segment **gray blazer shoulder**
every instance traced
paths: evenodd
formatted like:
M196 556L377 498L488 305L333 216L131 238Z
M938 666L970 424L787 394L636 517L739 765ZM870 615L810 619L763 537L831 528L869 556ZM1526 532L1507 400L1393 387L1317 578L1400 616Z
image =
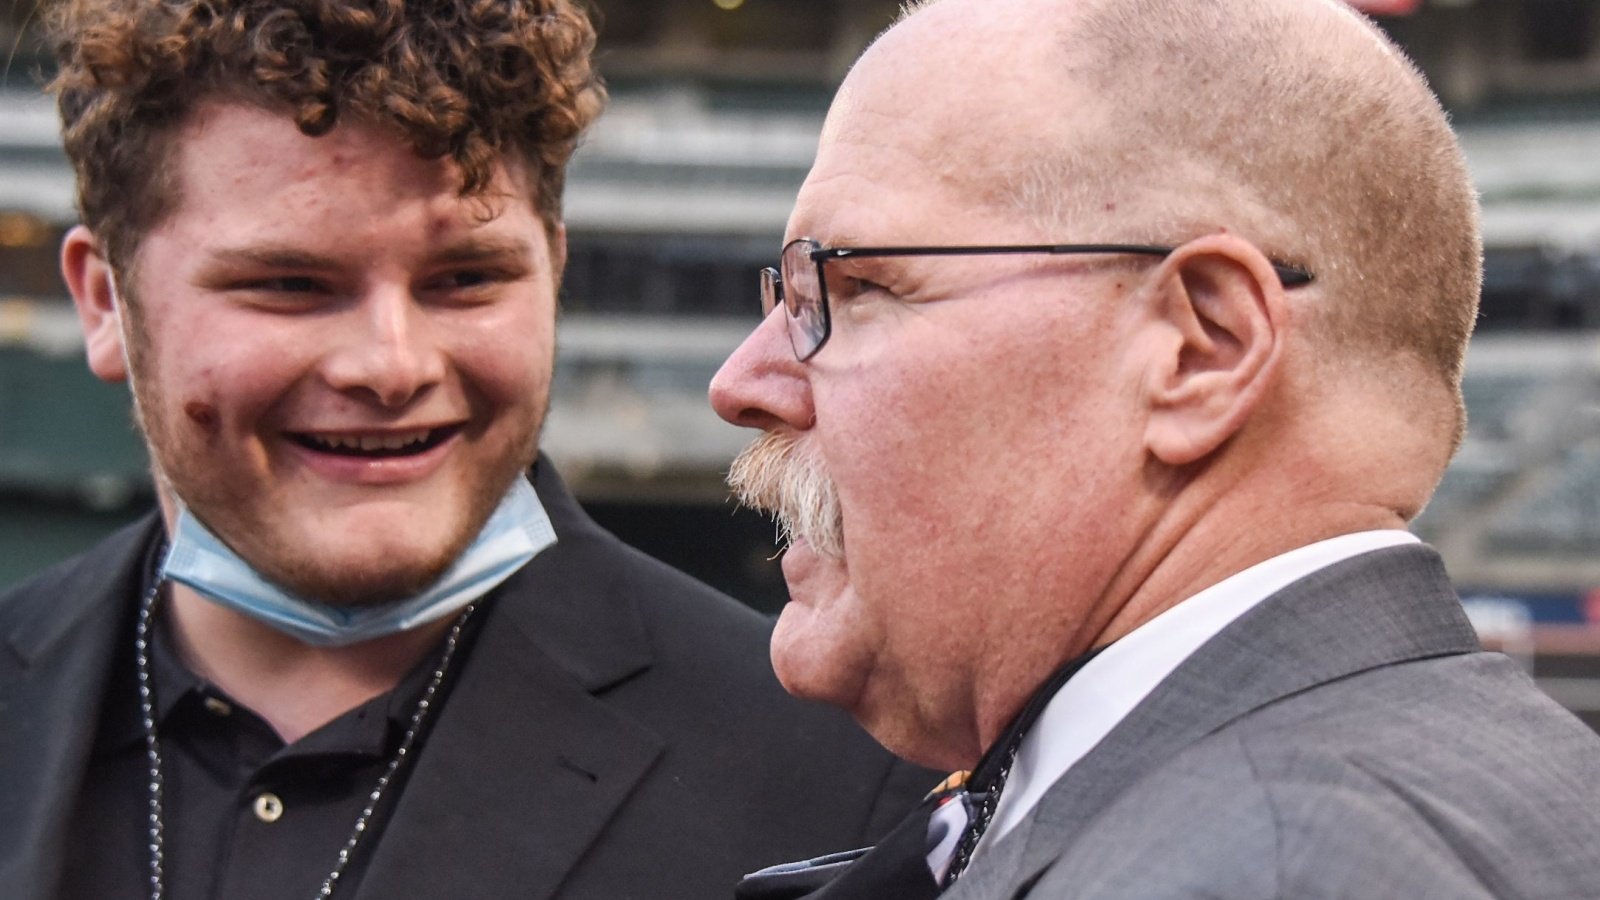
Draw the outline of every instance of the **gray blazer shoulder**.
M1600 738L1551 701L1508 658L1479 650L1435 554L1423 547L1402 547L1357 557L1291 586L1236 622L1187 661L1052 790L1026 822L980 859L949 897L1242 898L1600 898Z

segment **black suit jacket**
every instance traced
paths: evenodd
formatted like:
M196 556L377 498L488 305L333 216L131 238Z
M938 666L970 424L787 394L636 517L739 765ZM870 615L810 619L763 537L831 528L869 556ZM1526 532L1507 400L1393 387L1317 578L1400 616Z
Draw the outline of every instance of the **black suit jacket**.
M767 659L770 622L707 587L623 545L584 515L547 461L540 461L534 483L560 539L505 583L484 607L482 628L413 770L354 897L381 900L436 898L693 898L726 896L740 875L775 860L800 857L870 840L896 821L930 783L927 773L897 764L841 713L793 700L777 685ZM141 558L161 527L154 516L0 597L0 895L10 900L52 900L60 869L94 848L63 847L66 824L88 760L111 663L131 634Z

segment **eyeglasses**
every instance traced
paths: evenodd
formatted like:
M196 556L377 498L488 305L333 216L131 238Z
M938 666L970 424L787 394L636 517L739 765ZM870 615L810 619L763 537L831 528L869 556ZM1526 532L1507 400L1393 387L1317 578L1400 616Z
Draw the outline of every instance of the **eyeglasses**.
M780 268L768 267L760 271L761 302L764 316L781 303L787 311L789 339L798 360L807 361L819 351L831 336L831 318L826 264L830 261L849 258L1018 254L1082 255L1097 254L1128 254L1165 257L1177 248L1157 245L1099 244L894 247L847 247L827 248L811 238L799 238L788 243L781 252ZM1295 266L1273 263L1274 269L1285 288L1312 283L1314 277L1309 271Z

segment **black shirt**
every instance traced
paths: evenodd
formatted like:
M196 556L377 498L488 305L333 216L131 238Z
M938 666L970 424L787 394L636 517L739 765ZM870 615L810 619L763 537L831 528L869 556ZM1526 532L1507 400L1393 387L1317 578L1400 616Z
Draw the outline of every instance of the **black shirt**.
M428 655L394 690L353 709L287 746L264 720L191 672L180 660L158 610L151 649L156 722L162 756L166 897L170 900L290 900L315 897L408 727L416 705L438 661L438 653ZM143 900L150 896L148 833L149 764L141 724L131 632L116 664L86 778L70 821L69 847L84 848L64 874L60 900ZM333 896L352 893L404 782L408 767L404 765L388 788Z

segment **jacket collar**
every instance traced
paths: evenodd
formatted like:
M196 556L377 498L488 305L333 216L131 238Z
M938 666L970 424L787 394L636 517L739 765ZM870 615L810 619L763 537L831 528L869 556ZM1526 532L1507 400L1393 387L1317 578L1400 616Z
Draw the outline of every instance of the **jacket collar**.
M1435 550L1414 544L1373 551L1330 566L1288 586L1235 621L1185 661L1091 751L1051 787L1030 816L996 844L990 864L975 864L951 897L1011 896L996 886L1026 884L1051 863L1117 796L1184 748L1245 715L1286 696L1363 671L1414 660L1475 652L1481 647ZM1001 858L1014 865L991 865Z
M519 885L519 897L550 897L665 750L665 739L600 699L607 690L649 669L652 653L635 598L619 587L616 554L632 553L598 528L581 510L547 461L539 460L534 484L558 534L558 541L506 582L483 612L487 619L464 660L436 725L424 745L356 896L368 900L398 896L456 896L469 889L460 873L493 870L504 883Z
M530 601L500 603L495 615L508 619L528 641L590 692L602 691L649 667L653 656L635 596L621 587L616 555L633 552L603 530L581 509L548 459L542 456L535 465L533 483L557 533L557 543L540 554L508 581L504 596L530 596Z
M23 670L54 651L63 641L78 639L77 629L102 627L126 609L125 601L141 584L148 555L162 532L158 516L154 512L117 532L96 548L93 558L70 560L42 573L8 599L6 607L0 609L4 640ZM0 667L0 688L4 685L4 669Z
M133 598L138 591L147 550L157 538L160 524L153 515L111 536L92 557L57 565L6 597L0 612L0 717L7 723L0 731L0 883L22 898L51 897L63 857L62 836L93 745L102 699L120 640L131 640Z

